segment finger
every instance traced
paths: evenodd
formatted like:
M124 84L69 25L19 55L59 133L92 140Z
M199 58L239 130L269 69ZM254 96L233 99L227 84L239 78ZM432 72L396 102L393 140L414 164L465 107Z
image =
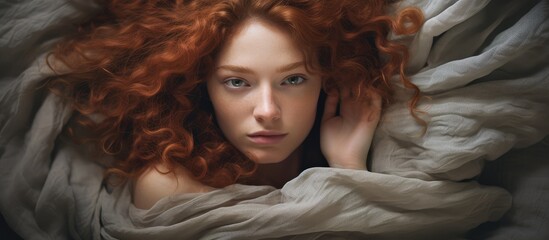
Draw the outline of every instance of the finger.
M381 109L382 107L382 100L381 95L378 94L378 93L371 91L373 92L369 93L369 98L371 103L370 105L375 108L377 109Z
M352 97L352 92L350 88L348 87L342 87L340 90L341 97L340 98L340 115L344 118L351 118L358 113L359 113L361 103Z
M372 121L378 119L379 119L380 115L381 115L382 103L382 99L380 95L374 92L372 92L369 94L370 102L370 114L368 118L368 121Z
M328 93L325 103L324 111L322 119L322 123L323 122L328 119L332 118L336 116L337 106L339 102L339 94L337 90L333 90Z
M351 96L351 91L349 87L343 86L345 87L341 87L339 90L341 97L342 100L346 100L350 98Z

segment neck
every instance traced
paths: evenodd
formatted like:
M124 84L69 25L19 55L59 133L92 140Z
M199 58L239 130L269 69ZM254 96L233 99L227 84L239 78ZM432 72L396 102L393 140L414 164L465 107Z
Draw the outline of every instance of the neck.
M248 184L255 185L270 185L277 188L281 188L285 183L293 179L299 174L301 154L301 149L299 148L291 154L284 160L278 163L266 164L259 164L255 173L249 178Z

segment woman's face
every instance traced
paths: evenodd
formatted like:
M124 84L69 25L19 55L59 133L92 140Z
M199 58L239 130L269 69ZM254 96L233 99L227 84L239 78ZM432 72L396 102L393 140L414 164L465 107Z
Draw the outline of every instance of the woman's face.
M283 161L300 146L312 128L315 118L318 100L321 89L321 80L319 76L306 71L304 60L302 53L288 34L282 30L274 26L258 20L247 20L222 48L214 69L207 82L207 89L213 105L218 123L226 138L239 150L260 164L275 163Z

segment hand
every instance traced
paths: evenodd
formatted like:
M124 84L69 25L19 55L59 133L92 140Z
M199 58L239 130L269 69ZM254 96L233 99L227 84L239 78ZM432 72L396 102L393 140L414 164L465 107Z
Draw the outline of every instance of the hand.
M347 87L338 91L330 92L326 100L324 113L322 118L320 134L321 149L329 164L332 167L366 170L366 164L367 156L372 140L374 133L380 118L381 106L381 97L375 93L371 92L366 100L355 100L350 95L350 91ZM340 103L340 114L336 116L337 107Z

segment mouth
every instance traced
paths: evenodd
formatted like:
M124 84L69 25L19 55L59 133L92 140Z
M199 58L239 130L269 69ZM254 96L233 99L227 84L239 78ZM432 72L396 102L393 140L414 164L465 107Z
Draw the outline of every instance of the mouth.
M280 142L287 136L287 133L274 132L268 131L262 131L247 135L251 142L258 144L266 144L266 145L279 143Z

